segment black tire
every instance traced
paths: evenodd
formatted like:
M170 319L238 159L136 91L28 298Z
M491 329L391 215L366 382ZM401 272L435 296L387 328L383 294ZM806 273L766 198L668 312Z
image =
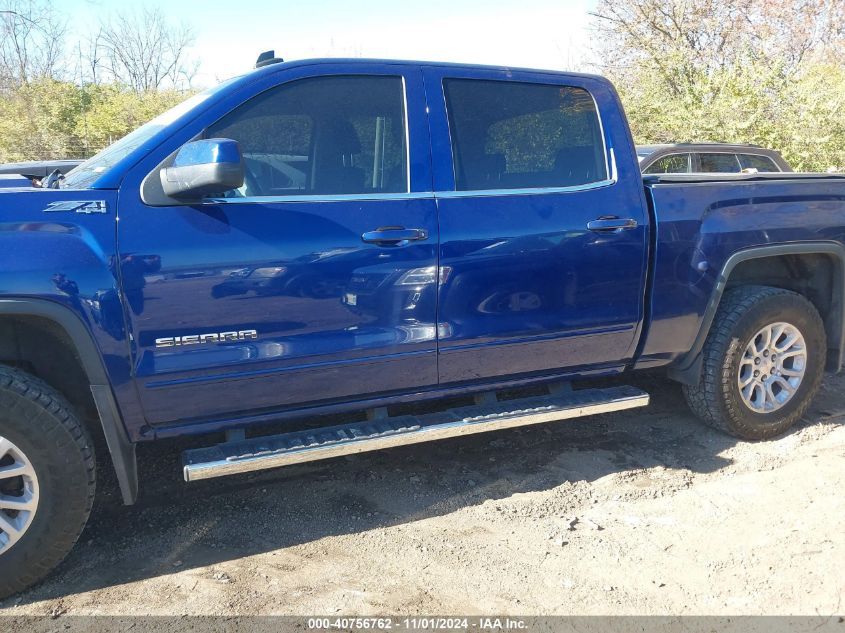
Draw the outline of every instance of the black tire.
M95 458L93 444L88 433L63 397L42 381L20 370L0 366L0 435L13 443L26 457L34 469L38 486L38 502L29 526L18 541L0 555L0 599L18 592L42 579L62 561L77 541L86 523L92 507L95 490ZM14 480L7 479L5 485L15 486Z
M805 413L820 386L824 371L827 347L824 325L815 307L803 296L783 289L761 286L746 286L733 289L725 293L704 346L702 372L698 385L684 387L685 398L693 412L706 423L731 435L750 440L763 440L782 434L796 423ZM756 333L767 326L779 322L789 323L798 329L804 338L807 357L804 376L794 394L781 408L765 413L755 411L743 401L738 383L740 361L747 346Z

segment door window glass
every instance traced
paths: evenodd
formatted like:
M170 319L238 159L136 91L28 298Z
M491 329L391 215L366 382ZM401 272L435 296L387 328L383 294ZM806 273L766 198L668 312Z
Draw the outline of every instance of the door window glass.
M449 120L456 185L456 190L511 189L575 186L607 180L607 169L601 128L594 100L586 90L574 87L515 82L447 79L444 84Z
M239 142L244 158L246 171L244 188L226 194L232 196L280 196L293 195L393 193L408 191L408 181L403 82L400 76L326 76L299 80L281 85L250 100L207 129L206 137L234 139Z

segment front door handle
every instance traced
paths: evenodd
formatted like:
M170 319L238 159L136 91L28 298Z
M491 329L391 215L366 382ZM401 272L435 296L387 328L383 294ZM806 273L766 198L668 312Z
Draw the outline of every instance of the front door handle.
M381 227L373 231L364 232L361 237L364 242L376 244L382 246L401 246L413 241L423 240L427 239L428 235L427 231L423 229L409 229L402 227Z
M636 228L639 222L632 218L620 218L616 216L603 216L595 220L588 222L587 227L590 231L599 232L609 232L613 233Z

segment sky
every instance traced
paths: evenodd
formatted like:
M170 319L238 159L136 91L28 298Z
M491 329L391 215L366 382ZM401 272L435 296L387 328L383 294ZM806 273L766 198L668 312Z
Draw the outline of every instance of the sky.
M200 61L200 70L193 83L202 88L251 69L259 52L274 49L278 57L292 59L351 56L493 64L564 70L583 70L591 40L589 12L597 0L430 0L410 2L406 0L180 0L146 0L145 6L160 6L172 21L191 25L197 38L190 54ZM53 6L69 16L70 39L94 29L99 17L138 3L116 0L56 0Z

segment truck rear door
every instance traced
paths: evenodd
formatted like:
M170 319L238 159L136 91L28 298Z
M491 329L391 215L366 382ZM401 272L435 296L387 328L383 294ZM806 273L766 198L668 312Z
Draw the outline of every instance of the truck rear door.
M605 82L585 77L453 67L426 67L424 72L430 111L434 177L440 232L440 272L438 298L440 384L519 374L601 367L618 367L632 357L642 319L649 230L639 171L619 103Z

